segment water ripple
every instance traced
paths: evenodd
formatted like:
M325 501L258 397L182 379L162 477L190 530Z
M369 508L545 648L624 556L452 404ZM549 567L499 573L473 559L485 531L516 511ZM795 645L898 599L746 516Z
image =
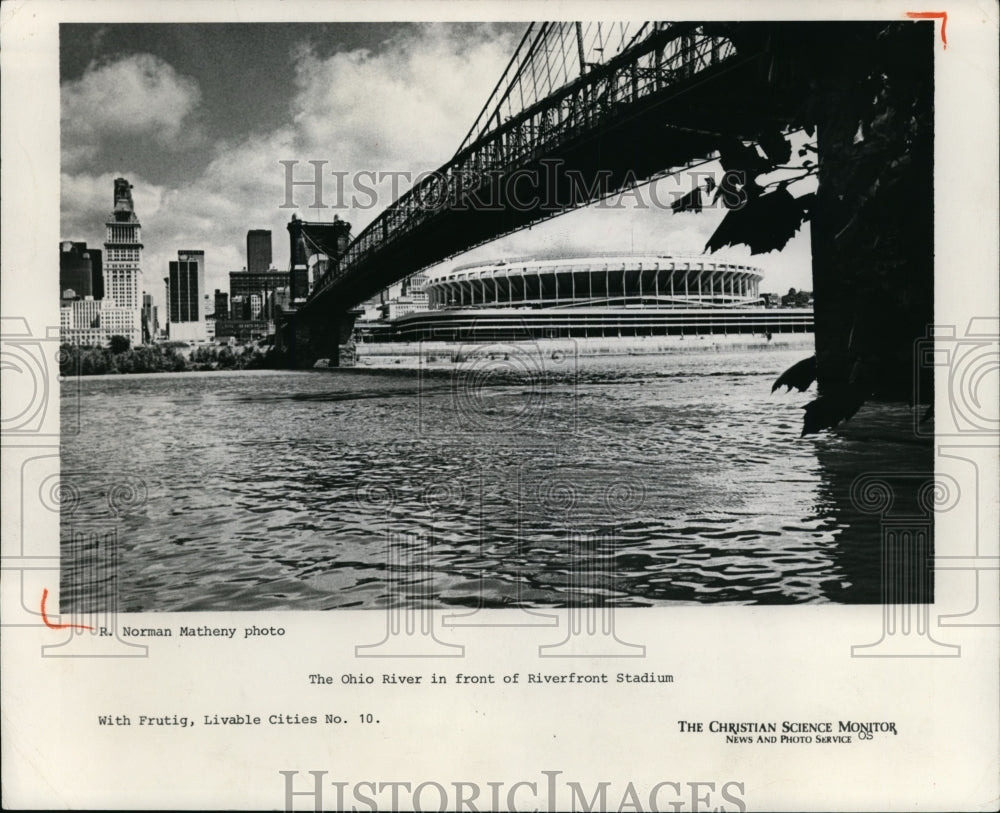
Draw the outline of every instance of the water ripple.
M82 611L105 602L114 582L101 560L108 546L88 530L112 522L119 565L117 587L122 610L315 609L423 606L478 607L548 607L575 604L646 606L691 602L769 603L878 601L879 518L853 510L848 497L850 482L862 471L931 468L929 451L913 442L873 443L895 416L872 406L873 424L837 435L799 439L799 408L811 396L770 397L770 381L802 353L775 352L758 356L731 354L581 359L575 370L527 381L524 376L491 376L488 385L472 392L449 370L419 373L415 370L217 374L83 380L79 404L82 433L63 437L63 470L84 472L78 509L63 518L63 606ZM147 502L127 517L109 518L99 480L106 472L126 472L146 483Z

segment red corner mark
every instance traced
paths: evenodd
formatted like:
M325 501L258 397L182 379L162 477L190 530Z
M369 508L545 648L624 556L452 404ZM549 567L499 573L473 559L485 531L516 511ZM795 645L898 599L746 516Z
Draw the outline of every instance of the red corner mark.
M44 588L41 600L41 614L45 625L51 629L80 629L93 631L93 627L84 625L62 624L55 624L50 621L46 612L46 602L48 594L48 590Z
M941 19L942 23L941 28L941 36L944 49L947 48L946 28L947 22L947 12L942 11L940 12L906 12L906 16L912 19Z

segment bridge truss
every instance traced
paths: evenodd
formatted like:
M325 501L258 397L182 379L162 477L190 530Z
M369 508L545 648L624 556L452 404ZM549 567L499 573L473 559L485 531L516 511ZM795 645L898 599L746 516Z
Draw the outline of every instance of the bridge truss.
M531 213L494 218L487 226L465 229L466 238L458 241L437 240L437 247L425 245L447 220L470 226L469 213L496 202L497 183L530 166L561 160L584 142L642 115L681 87L689 87L705 72L717 72L737 58L735 47L723 37L709 35L696 23L644 22L587 23L545 22L530 24L502 76L452 159L408 190L364 229L318 282L303 310L322 300L335 300L338 308L350 307L401 277L478 245L555 215L615 194L623 188L621 172L611 183L576 189ZM640 165L630 178L645 182L693 164L711 160L716 145L700 137L700 148L679 150L671 160ZM395 258L393 271L377 271L381 259ZM508 198L503 206L514 208Z

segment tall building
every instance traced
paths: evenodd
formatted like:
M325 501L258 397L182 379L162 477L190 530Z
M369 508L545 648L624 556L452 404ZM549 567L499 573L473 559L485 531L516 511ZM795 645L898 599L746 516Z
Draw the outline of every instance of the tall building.
M85 242L63 241L60 245L60 271L59 275L60 299L67 301L89 297L93 297L92 274L92 261Z
M90 256L91 264L91 273L93 297L96 301L104 299L103 249L89 248L87 250Z
M205 277L206 273L205 258L205 253L201 250L178 250L178 261L184 261L195 264L197 268L196 274L197 280L197 321L204 321L206 314L205 289Z
M142 296L143 301L142 316L142 323L144 339L145 342L151 342L156 338L159 332L158 315L158 310L157 306L153 304L153 299L151 295L144 292Z
M215 288L214 297L214 313L217 319L225 319L229 317L229 294Z
M230 282L230 298L242 297L244 302L248 302L251 295L258 294L264 302L271 299L275 289L289 286L289 271L279 271L273 266L261 272L251 272L245 269L239 272L231 272L229 276ZM265 318L271 318L272 314L266 313Z
M60 309L60 337L62 342L75 345L96 346L102 346L107 344L108 336L102 321L102 302L91 298L66 301Z
M240 295L234 295L230 297L230 318L233 320L238 320L248 318L248 316L245 312L244 301L244 297Z
M110 218L106 223L106 240L104 246L104 298L111 301L107 305L120 311L115 317L115 330L130 339L133 346L142 342L141 317L141 253L143 246L141 242L141 225L135 212L131 191L133 187L123 177L114 180L114 208Z
M181 260L169 262L169 274L168 278L169 292L169 323L196 322L199 316L197 264Z
M316 254L309 258L309 290L311 291L319 282L330 268L330 261L326 254Z
M251 273L257 273L266 272L272 263L272 234L270 230L256 229L247 231L247 270Z
M170 281L169 274L168 276L163 278L165 289L165 317L167 324L169 324L171 311Z
M204 310L204 251L178 251L178 260L168 262L169 274L167 280L168 310L168 330L170 339L182 341L203 341L207 339Z

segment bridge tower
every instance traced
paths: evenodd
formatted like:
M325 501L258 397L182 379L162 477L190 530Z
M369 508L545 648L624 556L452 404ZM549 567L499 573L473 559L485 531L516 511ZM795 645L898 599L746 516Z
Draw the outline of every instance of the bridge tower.
M325 255L328 262L328 269L334 267L349 245L351 224L335 216L334 223L319 223L304 221L293 214L287 226L290 244L289 267L290 306L283 314L283 323L278 332L279 346L292 356L297 367L310 366L318 359L327 358L330 366L340 366L340 347L350 341L355 320L361 311L347 307L310 318L295 317L310 294L309 259L315 255Z

